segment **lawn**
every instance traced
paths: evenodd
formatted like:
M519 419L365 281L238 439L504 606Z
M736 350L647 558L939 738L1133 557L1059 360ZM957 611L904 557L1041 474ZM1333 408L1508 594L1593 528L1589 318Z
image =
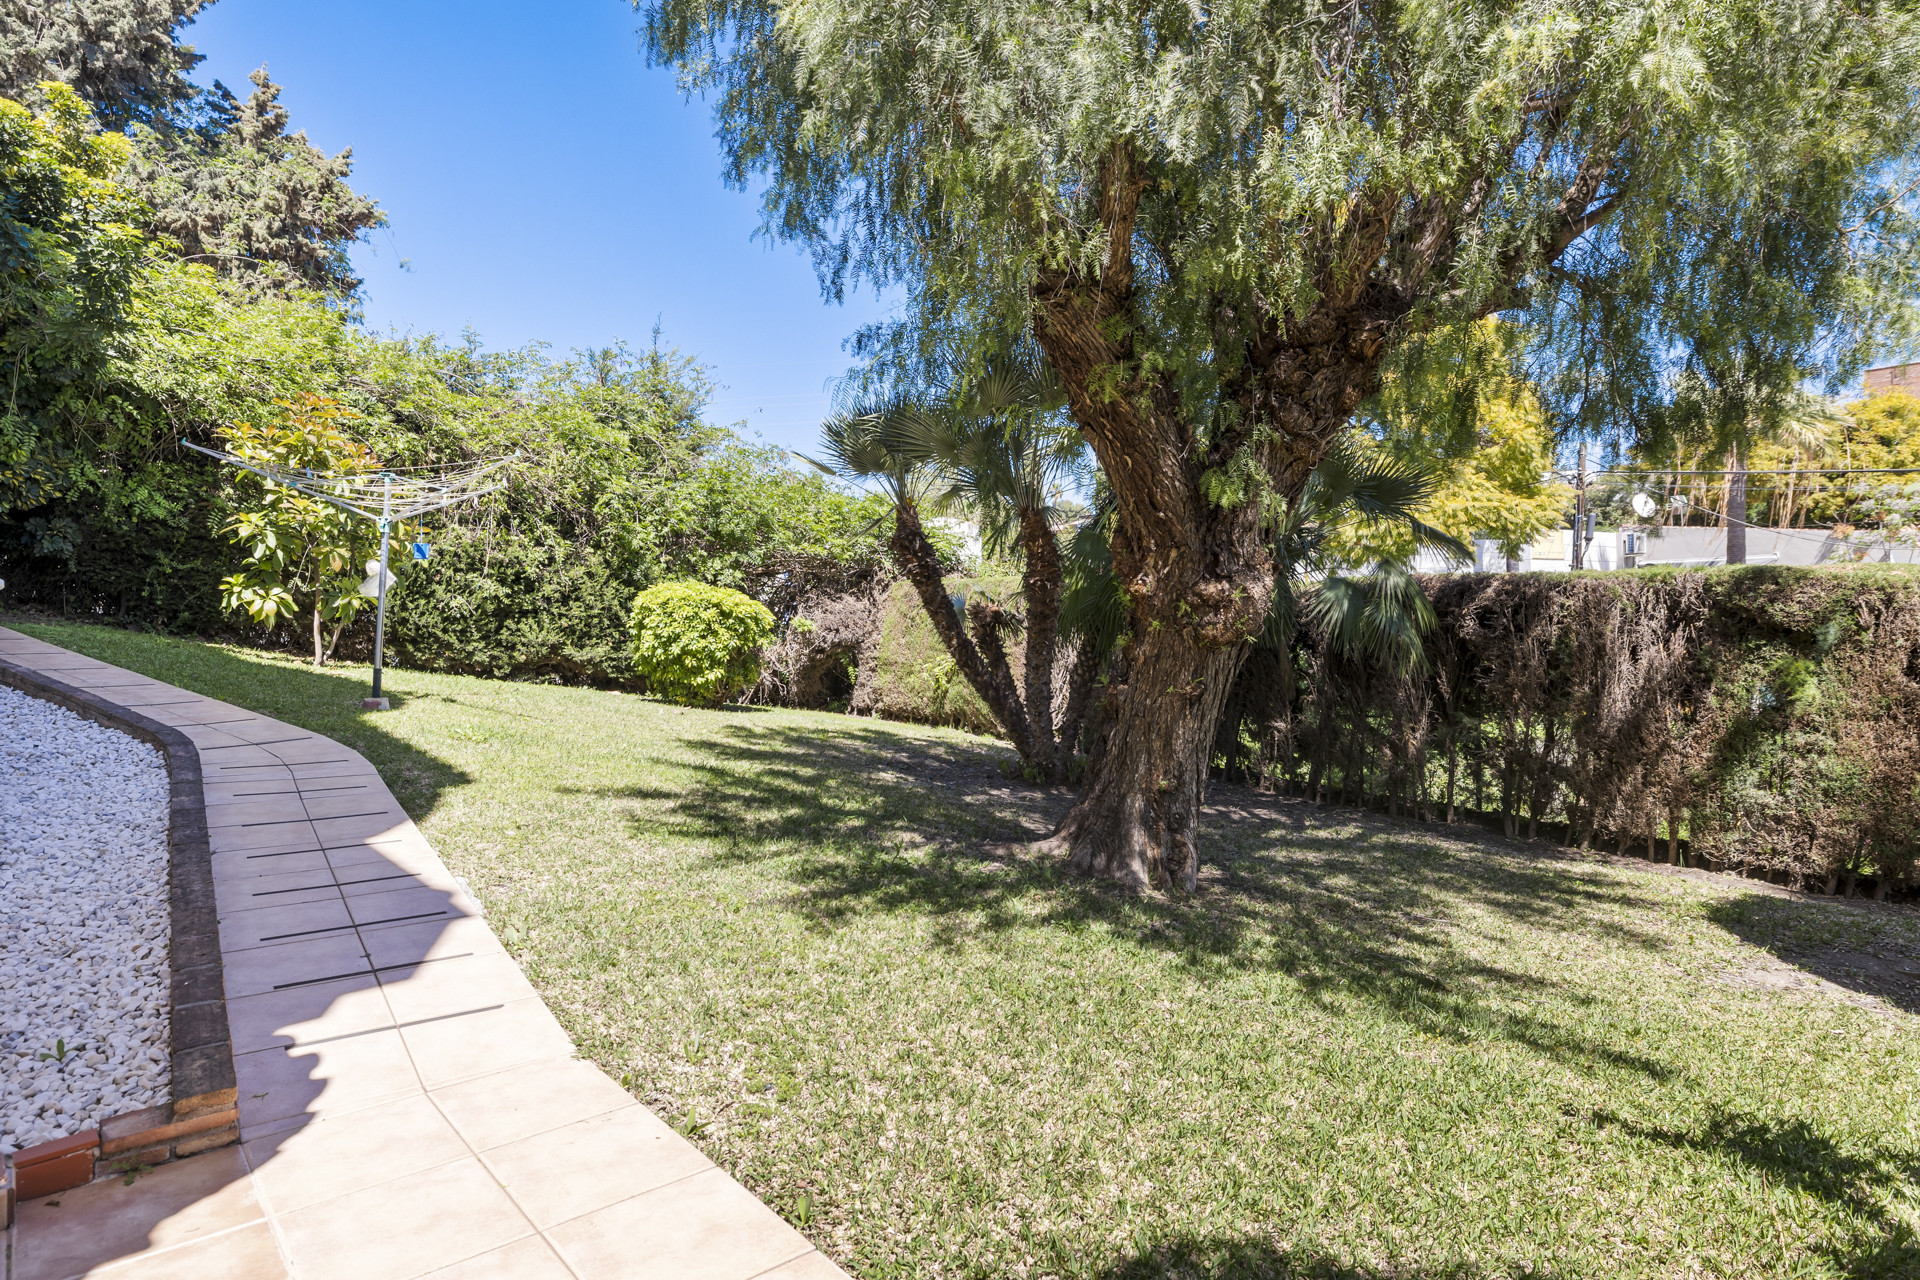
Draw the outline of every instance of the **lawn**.
M1207 826L1204 888L1194 899L1130 899L1017 849L1062 811L1068 795L1007 782L1002 746L957 732L807 712L684 710L618 693L390 671L391 714L358 712L364 668L317 673L281 658L90 626L21 626L31 634L340 738L369 756L490 917L581 1048L861 1277L1380 1276L1920 1276L1920 985L1920 917L1910 910L1797 899L1744 882L1558 853L1461 827L1424 826L1217 788Z

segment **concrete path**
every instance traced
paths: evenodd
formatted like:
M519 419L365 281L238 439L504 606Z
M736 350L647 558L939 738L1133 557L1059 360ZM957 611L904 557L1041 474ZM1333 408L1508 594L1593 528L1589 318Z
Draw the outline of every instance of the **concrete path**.
M182 730L201 752L241 1123L241 1144L162 1166L132 1181L111 1177L22 1207L12 1237L12 1280L67 1280L71 1277L342 1280L620 1278L691 1280L829 1280L844 1274L796 1231L590 1063L574 1058L572 1044L458 883L364 758L332 740L0 628L0 657Z

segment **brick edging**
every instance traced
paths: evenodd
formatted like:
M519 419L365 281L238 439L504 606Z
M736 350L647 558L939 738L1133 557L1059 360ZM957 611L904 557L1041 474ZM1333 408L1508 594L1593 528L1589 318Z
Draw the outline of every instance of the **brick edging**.
M8 1158L6 1219L11 1219L11 1202L56 1193L101 1175L159 1163L232 1143L238 1139L237 1091L225 997L201 763L197 747L182 731L0 656L0 683L146 741L161 751L169 771L170 997L171 1080L169 1103L110 1118L99 1129L21 1150Z

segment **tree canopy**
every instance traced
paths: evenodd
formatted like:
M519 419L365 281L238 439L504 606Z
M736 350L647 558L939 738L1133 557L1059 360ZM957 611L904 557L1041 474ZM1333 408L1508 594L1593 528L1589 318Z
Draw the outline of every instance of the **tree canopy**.
M1056 838L1078 864L1142 882L1194 876L1196 815L1220 704L1275 592L1274 523L1389 370L1422 358L1425 335L1498 313L1524 322L1549 407L1570 430L1614 430L1656 402L1675 367L1730 368L1765 386L1781 368L1846 370L1909 318L1920 107L1916 17L1907 6L1870 0L1624 7L1595 0L1223 3L924 0L907 15L880 0L652 0L644 6L650 55L679 66L687 89L711 94L731 181L766 181L765 230L809 245L829 294L864 283L907 291L903 319L864 336L874 358L907 366L958 339L982 353L1031 331L1114 489L1114 565L1130 603L1129 679L1109 689L1111 752Z

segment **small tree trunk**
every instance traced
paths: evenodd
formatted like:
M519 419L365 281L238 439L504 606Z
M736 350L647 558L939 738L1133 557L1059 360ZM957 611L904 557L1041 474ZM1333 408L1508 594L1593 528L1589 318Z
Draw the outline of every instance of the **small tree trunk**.
M1454 824L1456 814L1455 793L1457 774L1457 743L1450 737L1448 744L1448 767L1446 789L1446 823Z
M1667 825L1668 829L1668 864L1677 866L1682 864L1679 849L1679 837L1678 832L1679 824L1677 811L1669 810Z
M311 617L313 652L313 665L317 669L324 665L326 655L322 639L322 621L319 601L316 595Z
M1078 751L1083 726L1105 655L1089 640L1083 638L1078 647L1074 664L1069 675L1067 695L1060 723L1058 747L1062 757L1070 757Z
M1052 672L1063 581L1058 542L1043 510L1023 507L1019 510L1020 534L1024 554L1023 589L1026 612L1024 691L1034 765L1047 781L1057 777L1060 771L1054 734Z
M1747 564L1747 514L1746 499L1747 491L1745 463L1739 449L1730 452L1725 521L1726 531L1726 564Z

